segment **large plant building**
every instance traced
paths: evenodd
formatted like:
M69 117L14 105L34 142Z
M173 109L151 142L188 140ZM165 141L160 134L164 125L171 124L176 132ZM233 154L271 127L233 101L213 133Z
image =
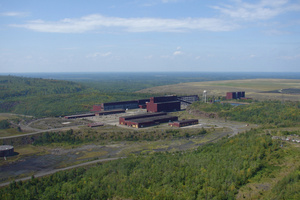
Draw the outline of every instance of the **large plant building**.
M179 111L181 103L178 100L177 96L173 95L169 95L171 96L152 97L150 98L150 102L148 102L146 103L147 107L147 112L168 112Z
M150 101L150 99L142 99L138 100L127 101L113 102L103 103L101 104L93 105L93 109L91 111L95 112L104 111L114 110L125 109L123 110L131 109L135 109L141 107L145 107L146 103Z
M122 117L119 118L119 123L120 125L124 125L135 128L141 128L150 126L157 125L161 123L165 123L179 120L177 116L173 116L167 115L167 113L162 112L160 113L148 113L139 115L135 115Z

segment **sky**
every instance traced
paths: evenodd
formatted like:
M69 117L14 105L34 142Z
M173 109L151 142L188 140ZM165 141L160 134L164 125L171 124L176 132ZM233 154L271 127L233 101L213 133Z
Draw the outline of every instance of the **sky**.
M0 0L0 73L53 72L147 72L151 71L178 72L277 72L300 72L300 0L144 0L4 0Z

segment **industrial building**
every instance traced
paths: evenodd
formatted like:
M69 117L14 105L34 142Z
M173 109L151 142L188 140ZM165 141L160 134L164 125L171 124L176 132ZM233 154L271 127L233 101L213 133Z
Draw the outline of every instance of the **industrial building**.
M135 101L128 101L114 102L102 103L101 106L101 110L107 111L108 110L123 109L127 110L125 109L134 109L139 108L138 105L138 101L134 100Z
M151 100L149 99L143 99L139 100L125 101L115 102L111 102L94 105L91 111L93 112L106 111L120 109L125 109L123 110L130 109L135 109L141 107L145 108L146 106L146 102L148 102Z
M186 106L193 103L194 102L199 101L199 96L197 95L191 95L189 96L180 96L177 98L181 103L181 105Z
M111 110L105 111L95 112L95 114L96 116L101 115L107 115L114 114L125 113L125 110L123 109L119 109L115 110Z
M227 92L226 94L226 98L227 100L234 99L238 99L245 98L245 91L241 91L239 92Z
M200 101L198 95L182 96L178 97L174 95L170 95L168 96L152 97L149 99L144 99L128 101L112 102L105 103L94 105L91 111L94 112L98 113L103 111L118 110L123 109L125 110L130 109L143 108L143 109L147 108L147 112L169 112L176 111L180 110L180 106L183 105L187 106L185 105L191 104L196 101Z
M73 115L66 116L63 118L70 119L74 119L78 118L91 117L95 116L95 113L85 113L87 114L83 114Z
M178 117L176 116L170 116L166 114L168 113L145 113L147 114L129 116L121 117L119 119L119 123L120 125L124 125L136 128L140 128L155 125L157 125L161 123L164 123L178 120Z
M88 126L92 128L93 127L104 126L104 124L99 122L97 123L89 123Z
M152 97L150 98L150 102L146 102L147 108L147 112L166 112L179 111L180 109L180 101L178 101L177 96L171 95L170 96Z
M0 145L0 157L3 157L10 156L14 155L14 147L10 145Z
M190 119L186 120L176 121L169 123L169 126L174 127L182 127L192 125L198 124L198 122L199 124L198 119Z

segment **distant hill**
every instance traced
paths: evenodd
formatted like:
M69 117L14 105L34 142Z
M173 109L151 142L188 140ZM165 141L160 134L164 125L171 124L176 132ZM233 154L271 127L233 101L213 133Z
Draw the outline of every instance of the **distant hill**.
M0 76L0 90L1 88L0 98L18 97L23 96L32 96L41 95L39 96L54 94L59 94L74 93L79 92L87 88L81 84L69 81L55 80L44 79L38 78L31 78L11 76Z
M84 84L70 81L35 78L31 78L12 76L0 76L0 112L9 112L30 115L38 117L57 116L88 112L94 104L98 104L104 102L144 98L145 94L135 94L127 92L126 93L116 92L102 92L97 89ZM111 91L115 91L113 87Z
M260 100L276 99L280 99L296 101L300 101L300 94L294 92L300 89L300 79L246 79L244 80L234 80L216 81L198 82L182 83L178 84L161 86L149 88L138 91L140 93L152 93L171 94L184 95L197 94L201 96L204 90L206 90L208 96L226 96L226 92L241 91L241 90L246 92L246 97L252 98ZM273 91L278 91L277 93Z

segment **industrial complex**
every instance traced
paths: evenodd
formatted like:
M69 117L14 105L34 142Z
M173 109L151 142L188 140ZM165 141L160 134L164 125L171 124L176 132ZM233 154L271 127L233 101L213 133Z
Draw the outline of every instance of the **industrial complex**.
M119 117L119 124L122 125L135 128L139 128L157 125L161 123L169 123L169 126L176 127L181 127L191 125L198 124L198 120L196 119L183 120L179 121L177 116L173 116L166 114L169 112L180 111L182 106L186 106L200 100L198 95L181 96L171 95L167 95L163 96L152 97L148 99L144 99L128 101L110 102L98 104L93 106L90 113L75 115L65 116L65 118L70 119L89 117L114 114L127 113L126 110L139 108L146 109L147 113L137 115L123 116ZM226 99L240 99L245 98L245 91L239 92L226 92ZM92 123L87 126L92 127L103 126L102 123ZM204 92L204 102L206 102L206 89Z

